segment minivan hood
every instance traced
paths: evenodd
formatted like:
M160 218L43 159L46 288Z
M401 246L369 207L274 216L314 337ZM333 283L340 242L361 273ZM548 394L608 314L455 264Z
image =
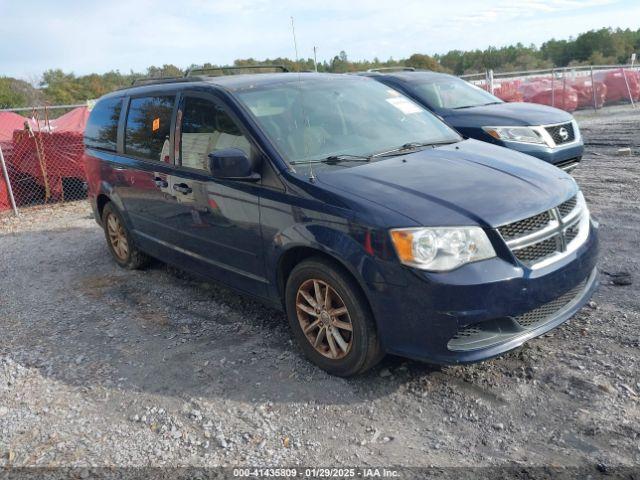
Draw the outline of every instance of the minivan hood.
M553 207L567 199L577 191L577 184L567 173L545 162L509 149L470 139L455 144L433 148L349 168L327 170L316 173L318 182L331 186L349 195L354 195L383 206L415 221L417 225L434 226L479 225L485 227L494 227L531 216ZM412 225L385 225L389 227L399 227Z
M513 103L501 103L467 108L456 110L451 109L440 112L445 120L455 127L500 126L521 126L548 125L572 121L572 115L563 111L549 106L527 103L511 102Z

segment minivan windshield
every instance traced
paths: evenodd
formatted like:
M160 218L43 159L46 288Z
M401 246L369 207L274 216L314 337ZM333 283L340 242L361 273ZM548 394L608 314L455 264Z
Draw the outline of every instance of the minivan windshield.
M313 76L301 73L300 80L292 76L290 81L241 88L235 92L236 97L246 106L285 159L298 171L305 170L304 165L331 160L327 163L320 163L312 168L343 168L379 158L370 156L391 151L410 151L430 145L456 142L462 140L458 134L422 107L389 87L369 79L339 75L331 76Z
M482 89L471 84L461 79L452 76L442 75L443 76L431 77L415 81L412 86L419 98L427 104L431 109L459 109L485 105L499 103L503 103L500 99Z

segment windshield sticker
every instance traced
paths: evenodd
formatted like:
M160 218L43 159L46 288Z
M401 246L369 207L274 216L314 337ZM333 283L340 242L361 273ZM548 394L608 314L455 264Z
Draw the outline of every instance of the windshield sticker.
M422 109L418 105L411 101L405 98L401 97L393 97L391 98L387 98L386 101L398 109L403 113L408 115L409 114L421 113Z

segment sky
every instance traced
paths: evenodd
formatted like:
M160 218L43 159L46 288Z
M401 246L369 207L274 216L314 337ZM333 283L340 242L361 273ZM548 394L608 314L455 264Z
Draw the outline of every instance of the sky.
M0 0L0 75L32 80L47 69L58 68L78 74L101 73L112 70L143 71L150 65L174 64L180 67L203 63L228 64L237 58L295 57L291 26L294 17L299 57L312 58L314 45L318 48L318 61L329 60L344 49L351 60L405 58L414 53L436 54L455 49L465 50L521 43L538 45L551 38L569 38L587 30L605 27L640 28L640 2L636 0L523 0L516 1L468 0L439 1L423 0L366 1L362 0L223 0L115 0L99 1L77 0Z

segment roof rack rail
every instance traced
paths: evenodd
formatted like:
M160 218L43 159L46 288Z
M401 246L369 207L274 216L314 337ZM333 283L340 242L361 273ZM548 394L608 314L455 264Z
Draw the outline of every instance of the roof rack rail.
M412 67L400 66L396 66L398 67L384 67L368 69L367 72L379 72L398 71L416 71L416 68Z
M269 69L284 72L290 71L283 65L251 65L248 66L214 67L195 67L188 69L183 76L153 77L140 77L133 80L130 86L137 86L168 83L183 82L187 82L195 80L201 80L207 77L216 76L224 76L226 71L230 71L237 72L243 70L248 70ZM205 72L220 72L216 74Z
M184 81L185 77L183 76L173 76L169 77L142 77L136 78L132 81L131 86L137 86L151 84L171 83L180 81Z
M208 76L223 76L225 71L229 71L254 70L268 69L277 70L283 72L288 72L289 70L283 65L251 65L247 66L216 67L197 67L191 68L185 73L184 77L191 77L194 73L201 74ZM205 72L214 72L217 71L221 73L214 75L208 74Z

